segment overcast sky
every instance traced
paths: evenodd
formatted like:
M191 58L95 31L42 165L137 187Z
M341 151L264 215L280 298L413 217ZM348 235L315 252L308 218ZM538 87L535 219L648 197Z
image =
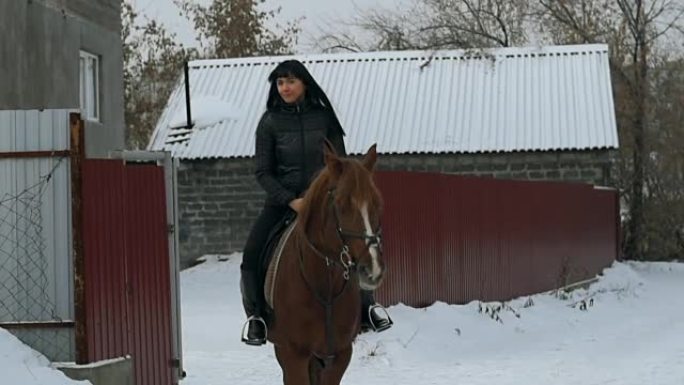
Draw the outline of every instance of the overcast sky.
M266 0L264 7L269 10L281 7L281 12L275 21L282 24L302 16L306 18L299 24L302 29L296 49L298 53L318 52L313 44L316 38L321 36L321 30L329 31L336 30L335 22L339 20L350 20L356 13L371 9L390 9L395 10L399 8L405 9L407 4L412 4L416 0ZM138 12L158 20L165 24L169 30L175 33L183 44L187 46L197 46L192 26L189 21L179 15L179 9L174 5L173 0L130 0ZM671 39L660 44L668 44L668 49L675 49L681 51L684 47L683 34L674 34ZM684 7L684 0L674 0L680 7ZM203 4L209 4L212 0L194 0Z
M265 9L283 8L276 22L284 23L302 16L306 17L300 24L302 30L297 50L301 53L310 52L313 39L320 35L320 29L328 30L327 26L340 19L346 20L352 17L357 9L364 9L382 7L394 7L408 0L266 0ZM132 0L136 10L140 13L156 19L164 23L170 31L175 32L184 45L196 45L191 24L187 20L180 16L178 8L173 4L173 0ZM195 0L200 3L207 4L212 0Z

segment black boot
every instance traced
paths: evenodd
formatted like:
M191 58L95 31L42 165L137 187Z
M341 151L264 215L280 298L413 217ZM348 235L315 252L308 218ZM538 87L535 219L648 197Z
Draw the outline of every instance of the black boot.
M361 327L361 332L372 330L376 332L381 332L390 328L393 324L393 322L383 307L375 302L372 291L361 290L361 304L362 308ZM379 312L387 316L386 318L381 314Z
M256 272L246 270L242 270L241 283L241 289L243 300L243 305L248 318L243 328L242 335L242 342L251 345L259 346L266 343L267 331L266 324L262 317L264 305L263 289L261 287L260 280Z

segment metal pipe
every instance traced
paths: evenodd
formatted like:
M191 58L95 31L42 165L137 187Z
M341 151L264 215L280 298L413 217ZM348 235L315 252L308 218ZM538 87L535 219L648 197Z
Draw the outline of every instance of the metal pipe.
M148 162L155 161L161 163L165 160L167 156L167 152L163 151L123 151L117 150L115 151L110 151L108 156L112 159L121 159L125 161L138 162Z
M0 159L4 159L33 158L41 158L64 157L71 156L71 152L68 150L56 150L54 151L32 151L10 152L0 152Z
M190 89L189 70L189 66L187 60L184 64L185 91L186 101L186 105L187 123L186 128L192 128L193 124L192 123L191 108Z
M0 327L7 329L40 329L63 328L74 328L76 322L72 321L24 321L20 322L4 322L0 323Z

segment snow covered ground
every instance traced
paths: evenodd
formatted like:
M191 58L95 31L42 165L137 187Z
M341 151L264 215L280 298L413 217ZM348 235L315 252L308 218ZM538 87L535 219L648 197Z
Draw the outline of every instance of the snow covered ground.
M460 307L438 303L426 309L414 309L400 305L389 308L396 326L381 334L364 334L355 342L353 359L342 384L400 385L405 384L526 384L561 384L684 385L684 263L617 263L587 290L576 290L565 300L549 294L522 298L506 303L510 307L499 311L500 322L480 311L480 303L474 302ZM239 298L238 279L239 253L226 257L208 257L207 262L181 273L182 297L184 365L188 375L181 385L281 384L281 374L270 345L263 347L248 347L238 340L244 318Z
M9 385L90 385L88 381L72 381L61 372L49 366L49 361L41 354L31 349L20 341L6 330L0 328L0 384Z
M396 325L386 333L361 335L355 344L355 352L343 384L401 385L406 384L488 384L544 385L555 384L684 385L684 263L617 263L587 290L576 290L565 299L549 294L516 299L496 313L501 321L480 310L482 304L475 302L460 307L438 303L426 309L414 309L400 305L389 308ZM244 318L240 303L238 284L239 253L225 257L208 257L206 262L181 273L184 340L184 365L188 375L181 385L281 384L281 374L270 345L263 347L249 347L239 342L239 334ZM5 330L0 329L0 383L15 385L85 385L90 383L69 380L61 373L51 368L44 357L24 345ZM484 304L484 309L491 309L500 304Z

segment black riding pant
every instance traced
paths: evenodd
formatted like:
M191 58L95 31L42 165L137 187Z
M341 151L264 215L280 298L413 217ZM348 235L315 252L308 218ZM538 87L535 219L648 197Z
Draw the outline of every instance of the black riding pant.
M246 242L243 252L243 258L241 268L244 271L259 272L260 268L262 251L268 240L269 235L275 227L291 209L287 206L265 205L253 226Z

